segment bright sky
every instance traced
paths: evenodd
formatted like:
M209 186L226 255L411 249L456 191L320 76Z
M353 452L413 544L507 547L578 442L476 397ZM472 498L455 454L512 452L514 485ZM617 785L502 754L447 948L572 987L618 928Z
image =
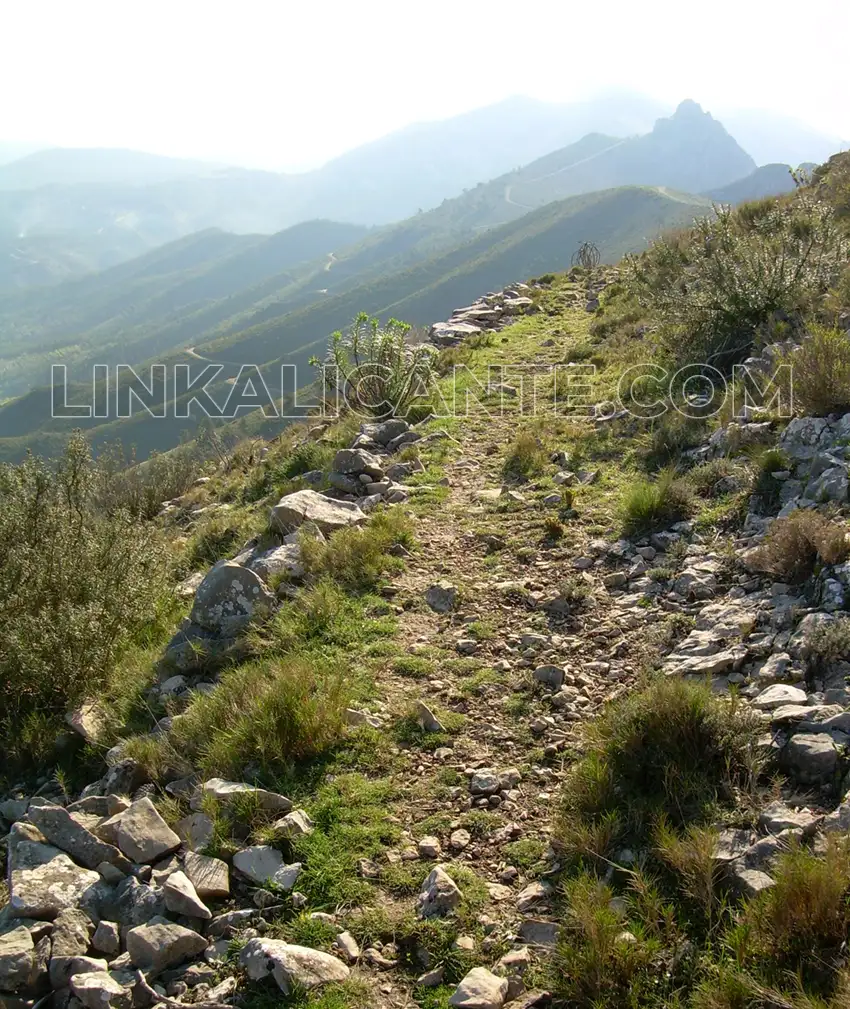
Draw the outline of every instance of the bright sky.
M64 146L116 146L272 168L311 167L358 144L415 121L442 118L517 94L565 102L613 88L630 88L672 104L689 96L717 115L726 107L764 108L797 117L836 137L850 138L850 97L846 73L850 15L849 0L822 0L816 5L780 0L607 0L605 4L547 0L521 3L496 0L130 0L4 0L0 5L0 140L48 142Z

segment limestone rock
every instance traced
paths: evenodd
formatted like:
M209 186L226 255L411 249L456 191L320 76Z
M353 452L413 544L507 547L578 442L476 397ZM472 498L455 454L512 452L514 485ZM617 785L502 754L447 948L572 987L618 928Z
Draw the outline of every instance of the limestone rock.
M323 533L329 534L339 529L362 524L367 518L357 505L350 502L332 500L312 490L301 490L283 497L271 511L270 521L272 526L278 530L287 533L298 528L306 521L315 523Z
M829 782L835 773L838 761L838 752L832 738L827 734L812 734L800 733L793 736L785 746L781 755L782 763L795 778L803 784L821 784Z
M267 588L259 575L232 561L223 560L216 563L206 576L197 591L190 618L193 623L210 630L223 637L233 636L245 628L250 619L260 607L271 609L276 603L275 597Z
M287 575L296 580L302 578L305 573L301 559L301 549L298 543L281 545L261 554L249 562L248 568L267 582L272 575Z
M176 924L158 924L139 925L127 932L127 950L134 965L143 969L159 970L176 965L202 952L207 947L207 940L195 931Z
M212 918L211 912L202 901L193 884L184 872L178 870L169 874L163 885L166 907L175 914L208 920Z
M105 954L110 957L116 956L120 951L120 935L117 923L105 920L103 920L98 923L92 938L92 945L96 950Z
M484 967L476 967L465 976L449 999L449 1005L461 1009L501 1009L504 1005L508 990L508 982L506 978L496 976Z
M457 589L452 583L446 580L442 580L428 587L425 593L425 600L427 604L435 613L449 613L455 608L457 601Z
M271 846L263 845L254 845L238 851L233 857L233 866L254 883L262 885L270 881L287 890L291 889L300 873L301 863L285 865L281 852Z
M31 839L13 828L9 845L9 865L10 911L13 916L52 920L62 910L79 906L94 907L105 898L108 891L97 872L81 868L57 848Z
M35 947L29 930L25 926L21 925L0 935L0 992L14 992L27 987L31 982L35 969Z
M796 704L805 705L807 701L807 693L799 688L780 683L776 683L761 691L753 701L753 706L760 710L770 710L790 704Z
M167 824L157 810L150 798L144 797L131 804L129 808L120 815L117 828L117 843L122 852L135 862L142 863L152 862L177 849L180 845L180 838Z
M70 989L87 1009L130 1009L133 1005L133 996L132 991L121 984L106 970L75 974L70 979Z
M289 994L293 985L308 991L327 983L346 981L350 975L350 969L339 960L328 953L276 940L252 938L243 948L240 954L240 963L245 969L250 979L259 980L272 975L284 994Z
M219 778L213 778L205 782L202 786L203 795L210 796L223 803L247 796L258 805L262 810L288 812L292 807L292 802L284 796L243 782L234 782Z
M429 707L420 700L415 703L415 712L417 721L424 731L437 733L442 732L446 732L444 726Z
M442 866L436 866L425 880L418 899L419 914L424 918L444 915L458 907L462 898L461 891Z
M125 873L130 871L131 865L116 847L100 840L77 820L74 815L61 806L32 806L29 811L29 820L34 823L49 842L68 854L78 863L89 869L94 869L103 861L117 866Z
M308 835L315 829L315 825L304 809L296 809L274 823L273 828L277 833L286 838L290 839Z
M206 847L213 838L214 826L212 819L203 812L196 812L190 814L179 821L175 826L176 833L187 846L190 851L199 851Z
M220 859L190 851L184 856L184 871L194 887L199 897L203 899L221 899L229 896L229 870L227 864Z

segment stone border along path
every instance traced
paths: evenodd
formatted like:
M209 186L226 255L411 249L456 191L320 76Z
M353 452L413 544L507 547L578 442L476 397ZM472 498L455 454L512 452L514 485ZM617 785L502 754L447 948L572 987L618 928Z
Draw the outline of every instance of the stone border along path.
M801 793L797 803L792 784L784 799L798 806L808 799L816 810L794 809L777 800L762 812L757 831L730 829L723 832L718 858L745 893L771 885L770 862L786 838L850 827L850 802L825 817L826 784L850 738L850 692L834 683L809 694L803 677L801 635L819 610L781 586L765 587L764 578L732 572L718 542L706 543L688 522L634 543L591 538L586 518L569 522L561 544L545 543L542 519L552 513L533 483L509 491L501 485L505 447L516 437L517 420L510 415L454 428L445 465L449 495L439 505L425 505L415 523L418 548L384 593L397 603L399 653L433 661L423 678L402 674L393 660L377 675L378 698L350 719L380 726L413 708L422 728L439 734L435 748L413 744L404 751L402 770L393 771L402 795L386 814L402 822L403 842L393 851L384 851L381 864L422 865L422 890L419 897L395 898L382 890L380 904L389 909L426 915L452 910L461 897L451 878L439 866L467 867L486 887L489 899L478 919L479 937L458 937L460 949L472 949L484 966L471 971L449 1003L524 1009L538 1002L534 992L522 994L524 973L530 983L554 942L559 916L550 879L559 868L551 851L546 851L565 767L582 749L582 729L608 701L633 688L647 658L653 655L647 631L673 613L693 618L693 629L665 661L669 672L712 676L719 691L735 682L764 719L796 782L808 789L823 786L824 806L816 805L817 792ZM252 906L204 921L210 914L203 901L228 893L228 865L216 859L170 855L189 836L192 847L203 847L204 814L191 814L178 824L179 836L160 817L150 799L136 794L134 803L109 793L135 793L132 769L119 761L70 810L9 800L0 810L6 820L18 820L9 836L13 904L20 915L51 918L59 910L50 939L45 922L30 922L31 930L0 922L0 986L23 984L35 961L48 963L53 984L68 983L86 1009L123 1008L135 986L136 994L149 994L134 972L139 966L156 971L196 956L216 937L260 922L261 911ZM241 964L253 978L272 974L282 990L294 982L312 986L353 975L370 982L369 1005L379 1009L413 1007L412 986L408 975L395 968L398 951L391 945L360 951L352 935L343 931L336 941L343 958L256 935L246 945ZM249 548L200 582L192 611L198 628L226 637L239 628L250 609L247 591L265 592L263 578L275 563L288 570L298 559L289 548L259 554ZM360 438L334 460L345 480L359 480L373 497L403 502L413 490L396 483L386 457L372 458ZM354 504L333 504L296 491L274 509L282 517L297 513L313 521L318 536L366 517ZM245 877L292 888L302 867L266 844L244 847L233 864ZM224 801L247 790L296 834L315 828L304 810L293 810L289 798L247 785L212 778L202 788ZM101 898L105 881L118 882L126 953L111 962L87 955L91 947L105 958L122 949L117 925L102 922L92 936L78 910ZM228 1001L233 995L233 978L210 988L216 977L202 960L191 966L202 1002ZM542 857L532 868L515 864L506 846L517 840L536 843ZM583 583L588 599L578 607L565 604L558 587L566 580ZM666 560L678 570L666 586L649 580L648 565ZM821 427L796 423L790 434L805 444L825 438ZM492 310L500 295L454 314L462 320ZM547 340L537 351L539 363L552 363L564 349ZM753 546L765 525L752 519L744 546ZM164 915L190 915L198 931L170 922ZM128 858L146 865L121 883ZM421 978L423 984L441 983L439 968ZM824 586L842 579L841 570L824 573ZM137 881L154 876L160 895ZM181 980L164 993L182 997ZM360 866L364 878L373 878L375 866ZM516 547L532 547L523 560Z

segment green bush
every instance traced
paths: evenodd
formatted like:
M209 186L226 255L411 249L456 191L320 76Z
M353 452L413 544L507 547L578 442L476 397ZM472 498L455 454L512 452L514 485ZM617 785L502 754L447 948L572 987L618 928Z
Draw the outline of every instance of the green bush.
M162 454L154 453L145 462L137 463L134 450L126 456L120 442L103 447L98 456L96 471L97 476L96 505L110 514L123 510L134 518L151 519L159 513L164 502L180 496L188 490L201 473L202 461L199 452L194 448L182 446Z
M659 529L686 518L692 509L692 499L689 487L670 469L664 469L655 480L640 479L631 483L626 490L621 505L624 532L628 535L635 535Z
M337 393L342 394L345 404L356 412L381 418L407 416L417 400L429 394L436 351L430 343L411 344L408 340L410 325L391 318L384 326L378 320L360 312L346 333L338 331L333 334L327 357L322 362L315 358L310 362L317 368L324 367L324 380L329 394L335 402Z
M526 480L541 474L549 463L549 455L539 437L529 430L524 430L519 433L509 446L503 465L503 475L509 479Z
M628 260L630 283L641 304L666 325L662 338L676 360L707 363L724 369L746 358L758 334L766 331L775 319L797 321L821 300L837 279L848 258L850 244L837 223L833 207L809 188L784 199L771 198L734 208L717 207L714 215L698 219L691 230L657 240L646 253Z
M838 412L843 413L850 410L850 335L840 330L814 326L799 348L783 356L779 363L790 367L791 400L796 413L806 416L823 416Z
M0 722L8 765L24 762L30 767L49 756L64 714L84 700L98 697L106 687L118 659L145 631L167 604L165 555L153 529L124 511L104 512L97 506L102 477L82 436L73 436L62 459L53 468L31 456L18 466L0 466Z

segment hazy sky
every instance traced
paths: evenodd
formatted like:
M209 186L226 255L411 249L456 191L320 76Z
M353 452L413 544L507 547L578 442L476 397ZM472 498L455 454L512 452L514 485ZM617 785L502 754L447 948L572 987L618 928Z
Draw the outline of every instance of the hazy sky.
M626 86L673 104L689 96L717 115L729 107L765 108L797 117L837 137L850 138L850 91L846 75L850 14L849 0L822 0L817 5L779 0L643 0L607 0L605 4L547 0L522 3L491 0L232 0L1 0L0 5L0 140L45 141L65 146L118 146L274 168L313 166L346 149L413 121L442 118L519 93L560 102Z

